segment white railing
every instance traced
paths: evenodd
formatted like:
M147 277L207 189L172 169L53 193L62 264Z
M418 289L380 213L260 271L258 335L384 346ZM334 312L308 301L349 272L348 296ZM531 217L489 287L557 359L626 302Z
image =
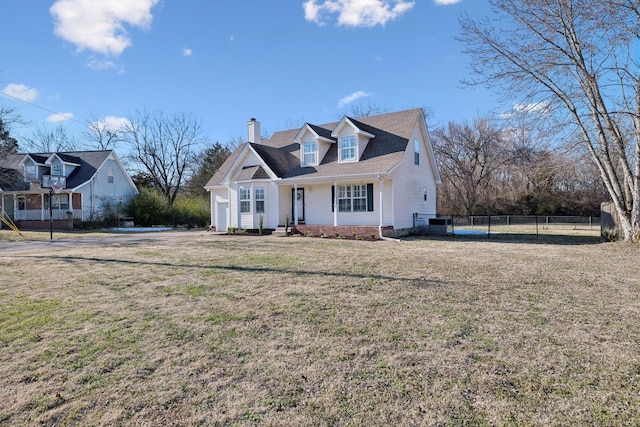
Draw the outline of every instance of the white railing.
M21 221L26 220L33 221L50 220L50 214L48 209L36 209L32 210L16 210L14 213L14 221ZM61 209L54 209L52 216L54 220L68 220L69 216L68 212L72 212L72 218L82 220L82 209L76 209L71 210Z

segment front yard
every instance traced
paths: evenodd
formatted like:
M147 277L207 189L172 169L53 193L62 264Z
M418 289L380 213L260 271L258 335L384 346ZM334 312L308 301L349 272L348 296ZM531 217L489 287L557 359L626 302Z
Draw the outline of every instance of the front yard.
M447 239L411 239L400 242L265 236L248 237L218 236L204 232L154 234L149 239L51 250L35 248L0 255L0 425L385 425L640 425L640 283L637 273L638 247L620 243L579 244Z

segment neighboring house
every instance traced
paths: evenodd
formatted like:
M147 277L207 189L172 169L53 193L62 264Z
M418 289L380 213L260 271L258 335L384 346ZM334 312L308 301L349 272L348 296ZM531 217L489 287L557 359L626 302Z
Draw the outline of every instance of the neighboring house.
M417 216L426 219L436 217L436 187L440 179L422 108L397 112L355 119L345 116L338 122L321 125L305 124L299 129L276 132L268 140L260 140L260 123L253 119L248 122L248 141L237 148L206 185L205 189L210 192L211 210L211 225L221 232L229 227L258 229L262 218L263 229L274 229L284 226L286 221L299 232L351 235L375 233L379 236L398 236L414 231Z
M52 216L56 228L71 228L74 222L95 220L99 218L105 206L116 207L126 203L137 191L136 187L113 150L97 151L11 154L0 165L6 173L2 174L5 178L0 184L0 205L8 216L21 228L45 228L50 226L49 222ZM62 188L48 188L55 183L62 184Z

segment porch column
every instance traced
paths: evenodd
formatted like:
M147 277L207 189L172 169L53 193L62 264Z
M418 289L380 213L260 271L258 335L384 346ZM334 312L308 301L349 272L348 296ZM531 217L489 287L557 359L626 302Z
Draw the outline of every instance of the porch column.
M240 189L241 187L238 183L236 186L236 194L237 214L237 228L240 230L242 228L241 219L241 200Z
M334 198L332 202L333 204L333 225L336 226L338 225L338 201L337 203L338 197L338 193L337 182L334 181L332 185L333 185L334 192L333 190L334 196Z
M294 225L298 226L298 212L297 193L297 183L294 183L293 201L294 213Z
M222 227L218 224L218 201L214 199L214 197L211 192L210 195L210 207L211 211L210 226L217 226L216 231L221 231L218 229Z
M43 192L41 195L41 205L40 203L41 209L41 221L44 221L45 219L45 195ZM52 201L50 196L49 203L49 210L51 210L51 207Z
M396 222L395 221L395 188L393 180L391 180L391 199L392 204L391 209L391 224L395 227Z
M383 213L384 209L383 200L383 178L379 178L379 207L380 211L379 216L379 222L380 230L384 225L384 218Z

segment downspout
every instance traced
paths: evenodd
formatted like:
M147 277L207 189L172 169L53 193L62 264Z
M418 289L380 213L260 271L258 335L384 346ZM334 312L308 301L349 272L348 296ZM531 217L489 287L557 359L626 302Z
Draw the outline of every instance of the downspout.
M379 198L380 216L379 214L380 219L378 229L378 234L380 239L383 240L397 242L401 241L398 239L392 238L384 236L382 231L384 215L383 194L384 196L383 189L383 177L378 175L379 183Z

